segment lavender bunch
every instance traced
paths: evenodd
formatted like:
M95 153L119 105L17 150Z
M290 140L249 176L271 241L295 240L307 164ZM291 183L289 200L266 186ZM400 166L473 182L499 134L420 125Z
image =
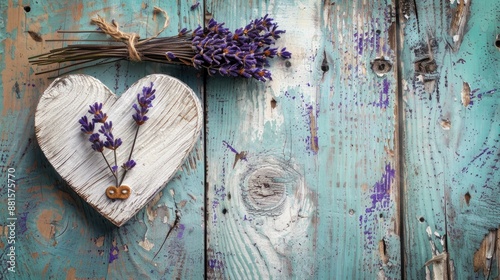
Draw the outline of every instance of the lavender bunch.
M291 58L291 53L284 48L273 47L275 43L285 31L278 29L278 24L266 14L264 17L250 21L245 27L239 28L232 32L222 24L211 18L206 27L200 26L191 32L184 28L175 36L159 38L155 37L137 41L134 46L135 56L139 57L139 61L146 61L170 64L179 64L191 66L200 69L206 69L210 75L217 75L250 78L254 78L260 81L271 80L271 72L265 67L269 67L269 61L275 57L286 59ZM30 63L37 65L48 65L54 63L71 62L75 63L36 74L41 74L77 66L80 67L67 72L90 66L86 64L95 62L96 65L131 59L129 46L112 41L108 45L94 44L77 44L53 50L48 53L29 58ZM107 30L111 27L104 22L104 27L99 30ZM58 31L62 33L74 33L83 31ZM116 29L118 24L112 22Z
M186 28L180 31L179 37L184 38L191 43L191 47L195 54L193 57L188 56L183 52L169 51L166 53L167 59L175 61L177 59L182 62L190 60L192 64L195 68L206 68L211 75L215 74L219 74L223 76L239 76L247 78L252 77L261 81L265 81L271 78L271 72L264 68L269 66L268 60L277 56L287 59L291 57L291 53L284 48L280 50L275 47L271 47L284 31L278 29L278 25L267 15L259 19L253 20L243 28L236 29L233 33L229 29L224 27L224 23L219 23L212 18L205 29L200 26L188 36Z
M92 150L100 153L105 161L115 180L116 187L121 186L127 172L138 164L132 158L133 153L140 128L149 118L146 116L152 106L152 102L155 98L156 89L153 89L154 84L151 82L150 86L144 86L141 93L137 94L137 104L131 105L135 112L132 117L137 125L136 131L128 158L121 166L123 170L121 178L119 180L119 170L116 150L123 144L121 138L116 138L113 133L113 122L107 121L108 117L106 113L102 109L102 103L96 103L89 105L90 109L88 111L92 116L91 121L86 115L80 118L79 122L82 133L89 135L88 139L91 144ZM104 154L105 148L113 151L114 161L112 166ZM95 130L97 125L101 125L96 133Z

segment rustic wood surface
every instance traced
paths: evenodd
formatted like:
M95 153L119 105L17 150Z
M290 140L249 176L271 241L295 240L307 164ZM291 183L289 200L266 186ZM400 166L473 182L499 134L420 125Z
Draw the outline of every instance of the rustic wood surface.
M279 1L208 0L204 1L133 1L123 0L91 1L9 1L0 2L0 68L2 72L1 165L3 182L7 182L10 168L16 168L16 273L7 271L9 226L7 183L0 184L0 246L2 263L0 274L5 279L203 279L403 279L495 279L499 278L500 227L499 114L500 2L495 0L441 1L436 0L320 1L305 0ZM93 38L103 35L56 34L57 29L90 30L89 19L97 14L120 23L121 30L137 32L144 38L155 34L163 24L161 15L152 15L153 5L168 11L171 24L163 35L174 35L182 27L193 29L213 17L233 30L267 13L287 31L277 43L294 53L289 61L276 60L271 63L273 81L265 82L209 76L188 67L126 62L115 63L78 71L98 78L115 93L122 93L143 76L156 73L171 75L190 86L205 104L204 133L180 171L151 202L121 228L115 227L81 199L52 168L36 141L34 126L35 105L51 81L48 75L34 75L35 68L27 64L27 58L64 44L45 40L55 38Z
M500 1L434 1L409 1L402 6L404 28L401 35L403 45L401 58L404 135L403 145L404 179L404 196L405 255L408 279L423 279L427 274L437 279L448 276L458 279L498 279L500 263L500 235L498 229L500 225L500 92L500 53L498 37L500 33ZM480 250L483 239L489 252L484 248Z
M235 4L231 1L206 1L207 11L215 18L224 18L227 25L235 28L250 20L268 12L287 32L277 46L286 46L294 54L289 62L275 61L272 65L273 81L265 84L217 78L207 80L207 197L207 248L208 277L213 278L241 279L247 276L256 279L278 278L369 279L381 274L396 279L400 273L400 261L397 169L396 72L392 70L380 78L371 68L373 60L384 58L390 66L395 60L395 20L390 1L360 1L328 2L310 1L283 3L258 2L250 6L245 0Z

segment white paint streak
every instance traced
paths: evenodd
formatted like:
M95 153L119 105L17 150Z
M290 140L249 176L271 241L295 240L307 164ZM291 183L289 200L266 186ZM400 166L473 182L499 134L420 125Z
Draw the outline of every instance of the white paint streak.
M140 246L146 250L146 251L150 251L154 246L154 244L150 242L146 237L143 241L139 241L138 244Z

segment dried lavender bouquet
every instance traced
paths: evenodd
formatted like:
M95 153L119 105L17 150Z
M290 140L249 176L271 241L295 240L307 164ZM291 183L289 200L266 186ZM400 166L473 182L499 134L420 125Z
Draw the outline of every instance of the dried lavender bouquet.
M280 57L284 59L291 58L291 53L284 48L273 47L276 41L286 31L278 29L278 24L266 14L265 16L251 21L245 27L239 28L232 32L222 24L211 18L206 27L199 26L194 31L180 30L177 36L163 37L158 38L157 36L142 40L134 33L124 33L118 30L118 24L112 20L111 25L100 17L91 21L100 27L96 32L106 33L122 44L77 44L52 50L48 53L29 58L30 63L37 65L47 65L58 63L71 62L70 64L36 74L40 74L78 66L80 68L89 67L88 63L95 63L90 66L114 62L121 60L144 61L192 66L198 69L206 69L210 75L217 75L250 78L254 78L260 81L271 80L271 72L264 67L269 67L269 59ZM154 12L162 12L166 18L166 22L160 33L168 26L168 15L162 10L156 7ZM78 33L78 31L60 31L60 33Z

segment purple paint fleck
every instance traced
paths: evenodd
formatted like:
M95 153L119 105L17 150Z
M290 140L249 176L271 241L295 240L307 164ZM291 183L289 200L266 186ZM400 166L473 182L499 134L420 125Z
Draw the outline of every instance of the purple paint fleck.
M216 252L215 254L215 258L212 258L208 260L208 266L212 269L222 269L224 268L224 264L223 260L217 258L222 258L223 256L224 255L220 252Z
M361 55L362 55L363 51L363 37L359 37L358 40L358 54Z
M200 4L200 3L198 0L197 2L190 7L190 8L192 11L198 8Z
M180 239L183 237L183 234L185 230L185 225L183 224L179 224L178 227L178 231L177 238Z
M109 259L109 263L111 263L115 260L118 259L119 249L117 245L113 244L110 249Z
M366 239L364 246L366 250L373 250L375 246L374 240L376 239L375 233L379 225L377 225L376 220L378 217L377 212L381 212L389 210L391 206L390 190L391 184L394 181L396 173L394 167L393 169L389 162L385 167L384 172L380 180L373 185L370 197L371 205L365 209L365 214L359 216L359 221Z
M388 79L384 79L382 83L382 89L379 93L379 99L378 101L369 103L369 105L372 105L380 108L385 109L389 106L389 99L390 81L389 83Z
M19 223L19 230L20 234L24 234L27 230L27 220L28 212L24 212L20 214L19 220L18 225Z
M234 153L238 155L243 155L241 154L226 141L222 141L223 144L226 145L227 148ZM247 161L247 158L246 157L242 157L239 159L246 161Z
M388 208L390 204L390 189L391 183L395 177L395 170L388 163L385 168L385 172L382 177L380 181L375 184L373 188L373 193L370 197L372 200L372 206L366 209L366 213L371 213L375 210L378 202L384 208Z
M469 105L474 105L474 100L478 101L484 97L487 96L493 95L498 89L496 88L483 92L476 94L479 90L479 88L477 88L473 90L469 93L470 101ZM469 107L468 107L469 109L471 108Z
M476 164L476 168L482 168L486 165L489 160L495 157L495 147L493 147L490 151L490 147L486 147L488 148L483 149L480 153L473 157L473 158L466 166L462 168L461 172L463 173L467 173L469 172L469 168L477 159L481 158L480 163Z

